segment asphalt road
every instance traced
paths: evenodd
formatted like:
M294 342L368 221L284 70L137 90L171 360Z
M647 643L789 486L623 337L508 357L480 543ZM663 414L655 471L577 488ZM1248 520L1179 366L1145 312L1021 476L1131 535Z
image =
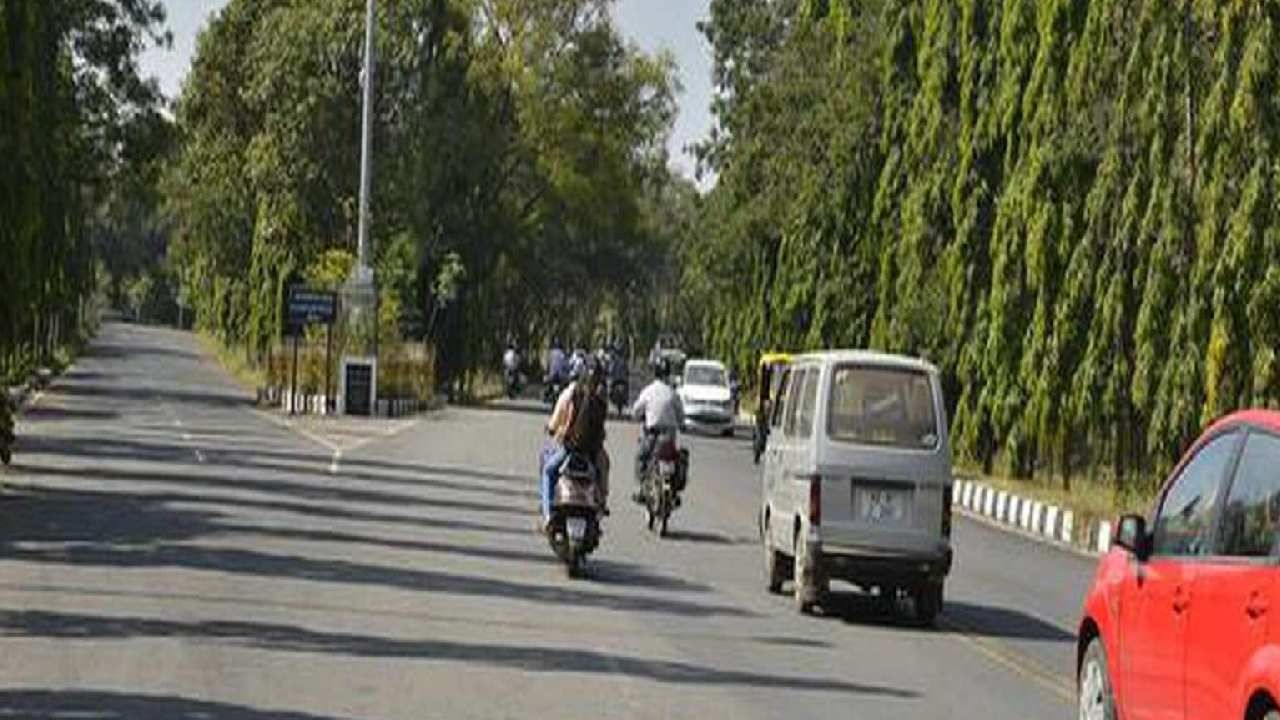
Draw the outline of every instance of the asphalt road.
M1069 718L1076 615L1093 563L971 522L956 521L957 561L940 630L924 630L875 611L852 590L840 594L828 617L797 617L786 599L764 593L753 520L759 490L747 440L692 439L692 485L667 541L643 533L640 511L625 500L635 426L611 422L610 445L616 464L614 511L588 580L568 581L533 528L536 501L535 459L544 409L530 403L444 411L412 422L288 422L250 407L251 394L223 376L188 334L111 323L81 362L20 421L18 455L0 500L0 718L204 718L213 720L561 717L678 718Z

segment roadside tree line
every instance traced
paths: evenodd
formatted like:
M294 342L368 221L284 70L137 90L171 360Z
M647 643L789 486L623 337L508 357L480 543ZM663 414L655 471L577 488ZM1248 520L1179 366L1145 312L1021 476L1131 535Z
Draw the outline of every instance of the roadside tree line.
M154 83L141 80L135 56L149 43L167 43L162 5L152 0L3 0L0 4L0 157L5 161L0 177L0 385L21 380L36 366L56 364L66 358L63 348L78 341L93 313L86 311L100 289L111 290L113 277L124 277L134 261L115 250L159 201L151 192L170 127L159 111L160 95Z
M945 372L957 453L990 469L1062 478L1087 473L1115 479L1119 487L1144 486L1168 467L1207 421L1234 407L1280 405L1280 224L1276 179L1280 116L1275 89L1280 86L1280 2L1055 0L713 0L705 32L715 51L717 130L701 149L703 167L719 175L685 258L685 298L706 311L701 326L709 346L745 370L763 348L868 346L925 355Z
M427 341L437 350L438 372L463 386L476 370L495 365L508 335L537 348L553 335L584 337L603 327L621 335L649 333L662 322L658 292L674 293L673 234L655 219L671 193L692 193L668 173L665 143L674 111L674 67L668 56L648 56L623 40L611 22L608 0L405 0L378 4L372 231L381 335ZM200 36L194 64L177 107L179 148L163 187L172 228L168 264L194 309L198 326L260 363L284 331L281 300L290 281L337 288L347 277L356 248L364 0L232 0Z

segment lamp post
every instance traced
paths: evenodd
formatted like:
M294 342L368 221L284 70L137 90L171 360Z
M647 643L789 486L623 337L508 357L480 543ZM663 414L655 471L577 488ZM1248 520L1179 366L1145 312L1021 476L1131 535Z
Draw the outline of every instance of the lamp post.
M345 412L376 413L377 401L377 316L375 276L372 266L370 237L370 201L373 170L372 145L375 72L374 26L376 0L367 0L364 67L362 73L362 118L357 260L343 289L343 305L349 337L354 335L360 347L349 347L343 357L340 380L340 404ZM354 405L356 393L362 396L359 403Z
M376 0L367 0L364 68L362 72L362 111L361 154L358 220L358 245L357 260L344 290L346 308L352 322L357 325L367 320L375 305L375 278L371 263L370 230L370 201L373 170L372 146L375 69L374 29ZM376 317L373 322L376 333Z

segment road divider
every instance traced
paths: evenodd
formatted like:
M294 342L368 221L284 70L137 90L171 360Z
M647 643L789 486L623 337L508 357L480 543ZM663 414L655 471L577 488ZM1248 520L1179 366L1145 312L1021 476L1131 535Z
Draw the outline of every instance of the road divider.
M1069 547L1091 554L1102 554L1111 546L1112 522L1104 519L1092 519L1079 523L1073 510L1023 497L974 480L956 479L954 491L961 512L987 521L992 524L1030 536L1042 541Z

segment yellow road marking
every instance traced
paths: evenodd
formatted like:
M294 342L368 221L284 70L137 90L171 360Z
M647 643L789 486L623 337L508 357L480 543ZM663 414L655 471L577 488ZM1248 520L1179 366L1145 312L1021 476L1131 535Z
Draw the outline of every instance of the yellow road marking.
M974 631L960 623L949 618L939 617L939 625L950 631L952 637L965 644L993 662L1021 677L1034 683L1054 697L1070 705L1076 701L1074 683L1062 679L1059 674L1020 653L1009 650L1000 643L980 636Z

